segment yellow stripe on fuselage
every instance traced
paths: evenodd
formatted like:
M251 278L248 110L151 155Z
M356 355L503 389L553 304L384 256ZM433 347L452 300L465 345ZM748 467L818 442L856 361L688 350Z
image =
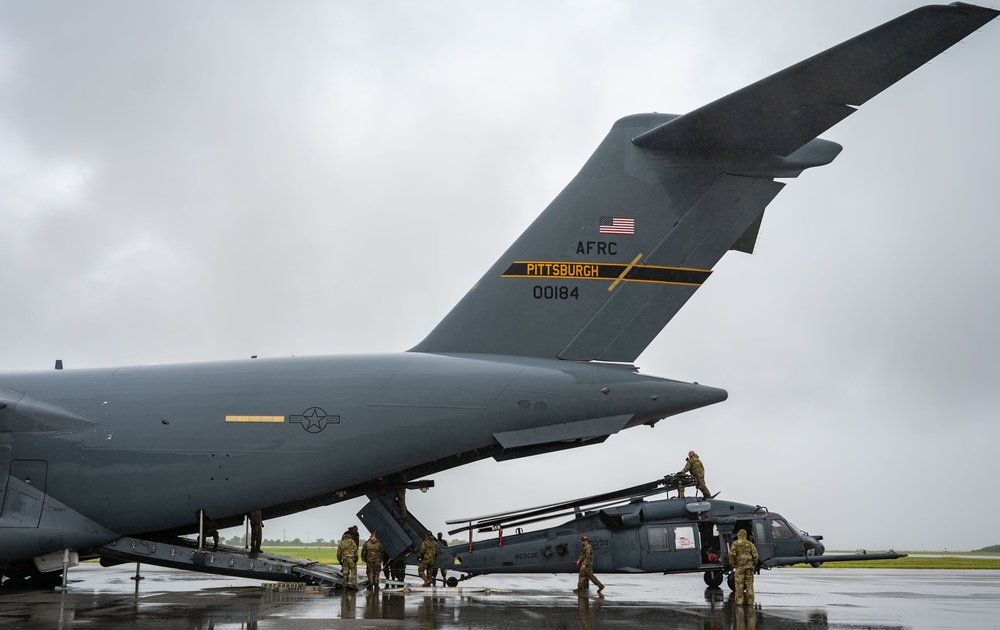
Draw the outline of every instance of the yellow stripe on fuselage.
M240 415L228 415L224 418L226 422L255 423L282 423L286 420L284 416L262 416Z

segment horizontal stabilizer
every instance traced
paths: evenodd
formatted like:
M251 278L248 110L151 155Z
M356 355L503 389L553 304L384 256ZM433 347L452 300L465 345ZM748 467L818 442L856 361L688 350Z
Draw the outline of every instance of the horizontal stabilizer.
M861 105L985 24L999 14L995 10L959 3L950 5L922 7L636 137L634 141L640 147L661 151L744 150L782 156L789 155L855 111Z

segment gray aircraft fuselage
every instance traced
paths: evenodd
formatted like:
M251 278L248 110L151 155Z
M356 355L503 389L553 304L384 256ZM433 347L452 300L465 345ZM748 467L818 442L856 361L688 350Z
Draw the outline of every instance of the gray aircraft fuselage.
M407 470L425 474L490 456L517 455L519 449L552 450L689 410L726 399L724 390L641 375L627 367L528 358L401 353L339 357L260 359L229 362L1 375L0 436L12 461L0 522L0 564L65 548L79 549L104 544L121 535L192 529L199 509L221 520L267 505L269 518L346 498L345 489Z

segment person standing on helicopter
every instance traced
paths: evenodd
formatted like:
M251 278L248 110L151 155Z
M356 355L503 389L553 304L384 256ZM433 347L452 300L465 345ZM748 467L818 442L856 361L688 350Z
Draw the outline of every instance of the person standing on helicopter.
M699 489L705 498L709 498L712 496L705 483L705 471L704 466L698 455L692 449L688 454L687 462L683 469L677 473L679 475L689 473L696 478ZM684 498L684 487L678 488L678 498Z

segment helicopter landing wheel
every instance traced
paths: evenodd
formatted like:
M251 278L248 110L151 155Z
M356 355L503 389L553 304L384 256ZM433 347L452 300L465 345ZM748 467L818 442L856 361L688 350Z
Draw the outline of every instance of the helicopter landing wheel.
M709 588L718 588L722 583L724 578L722 570L715 570L713 571L706 571L703 576L706 584Z
M805 550L805 556L816 556L816 548L810 548ZM820 567L822 563L820 562L809 562L810 566L814 568Z
M736 588L735 579L735 573L730 573L726 579L727 584L730 590L735 592Z

